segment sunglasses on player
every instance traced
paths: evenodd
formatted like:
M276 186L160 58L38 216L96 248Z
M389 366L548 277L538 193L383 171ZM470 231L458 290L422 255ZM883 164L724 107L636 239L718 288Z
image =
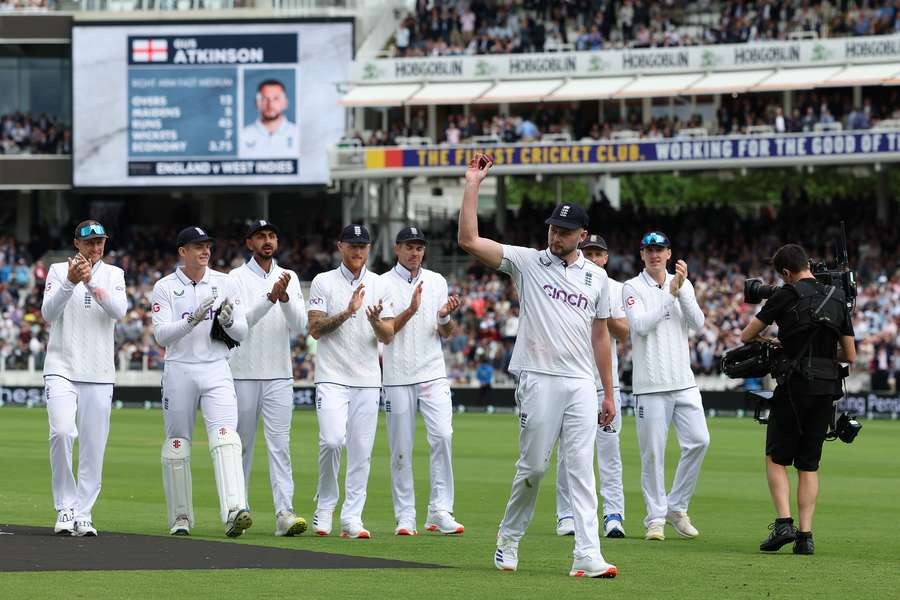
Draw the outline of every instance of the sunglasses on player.
M84 238L90 235L107 236L105 229L102 225L98 223L94 223L83 226L78 229L77 234L79 238Z

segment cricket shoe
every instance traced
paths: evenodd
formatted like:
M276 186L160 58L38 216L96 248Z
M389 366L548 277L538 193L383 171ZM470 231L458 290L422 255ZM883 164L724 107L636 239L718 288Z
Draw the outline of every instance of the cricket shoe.
M75 527L72 536L81 537L97 537L98 533L97 531L93 526L91 521L85 520L81 520L79 521L75 521Z
M604 535L608 538L625 538L625 533L623 525L623 518L621 514L615 513L604 516Z
M73 535L75 527L74 514L73 509L62 509L58 511L57 518L54 528L54 534L59 535Z
M249 509L235 509L230 512L226 523L225 532L227 537L234 538L241 536L244 531L252 526L252 517Z
M361 522L357 523L346 523L342 524L341 537L347 539L370 539L371 535L369 531L364 528Z
M464 526L458 522L454 520L453 516L447 511L438 511L429 514L424 527L426 531L433 532L439 532L446 535L461 534L464 532Z
M678 535L685 538L695 538L700 535L699 531L695 528L686 512L669 511L667 514L667 519L669 523L675 530Z
M175 520L170 530L170 535L179 536L190 536L190 521L187 516L179 515Z
M583 558L576 558L573 563L572 568L568 575L575 577L604 578L614 578L617 574L617 566L608 563L602 558L585 557Z
M518 563L517 551L518 549L518 543L506 538L498 537L497 547L495 553L495 565L498 570L505 571L516 571Z
M666 523L659 521L655 521L648 524L645 536L645 540L650 540L661 541L665 540L664 527Z
M558 519L556 527L556 536L571 536L575 534L574 525L574 517L569 516Z
M314 515L313 522L313 527L314 533L318 536L330 536L332 529L333 509L318 509Z
M283 536L292 537L296 535L300 535L306 531L308 526L306 520L302 517L295 515L291 509L280 511L276 516L276 527L274 535L279 537Z
M414 520L403 520L398 522L396 529L395 527L394 535L399 536L416 536L417 532Z

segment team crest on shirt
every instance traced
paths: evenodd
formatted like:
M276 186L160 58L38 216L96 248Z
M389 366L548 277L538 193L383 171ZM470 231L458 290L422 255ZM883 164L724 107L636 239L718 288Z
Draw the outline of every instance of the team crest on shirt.
M521 413L520 416L520 428L524 429L526 427L527 423L528 415L525 413Z
M84 308L86 309L90 309L92 305L91 296L90 292L85 292L84 297Z
M218 294L218 289L216 286L212 286L211 291L212 289L212 296L214 299L217 298Z
M592 278L593 274L589 271L585 273L584 282L585 286L592 286Z

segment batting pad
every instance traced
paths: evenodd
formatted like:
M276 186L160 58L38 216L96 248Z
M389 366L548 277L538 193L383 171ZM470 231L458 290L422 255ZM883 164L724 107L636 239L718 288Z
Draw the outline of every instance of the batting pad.
M163 484L167 503L169 527L173 527L177 516L186 515L192 528L194 525L194 517L192 503L192 479L190 465L190 458L191 448L189 440L182 438L168 438L162 447Z
M225 427L220 427L209 431L209 442L215 477L220 503L221 519L223 523L227 522L228 515L231 510L247 508L246 493L242 463L242 447L239 435L232 429Z

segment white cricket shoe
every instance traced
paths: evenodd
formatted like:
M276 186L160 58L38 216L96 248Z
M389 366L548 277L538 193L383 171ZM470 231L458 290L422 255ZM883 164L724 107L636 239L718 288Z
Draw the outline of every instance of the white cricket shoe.
M302 517L298 516L291 510L282 510L276 516L276 527L274 535L279 537L284 536L290 537L304 533L308 528L307 521Z
M96 537L98 534L97 530L94 528L91 521L83 520L79 521L75 521L75 528L71 535L78 537Z
M395 527L394 535L399 536L416 536L417 532L414 520L402 520L398 522L396 529Z
M314 533L318 536L330 536L332 529L333 509L320 509L315 512L313 520L313 527Z
M170 535L181 536L190 536L190 521L186 515L179 515L175 520L173 525L170 530Z
M699 531L693 526L689 517L686 512L669 511L667 514L667 519L669 523L675 530L678 535L685 538L695 538L700 535Z
M575 577L606 578L614 578L617 574L617 566L608 563L601 557L586 557L582 558L576 558L573 563L572 568L569 575Z
M559 519L556 526L556 536L570 536L575 534L574 523L574 517L568 516Z
M429 514L425 526L426 531L433 532L439 532L446 535L461 534L465 529L463 525L456 521L450 513L446 511L439 511Z
M74 513L73 509L62 509L58 511L57 518L54 528L54 534L59 535L73 535L75 528Z
M663 541L665 538L664 529L665 523L663 522L656 521L650 523L647 528L645 535L645 540L650 540Z
M235 509L230 512L225 527L225 532L227 537L234 538L241 536L244 531L252 526L252 517L249 509Z
M518 543L506 538L498 537L497 547L495 553L495 565L498 570L505 571L516 571L518 563L517 551L518 549Z
M622 515L618 513L609 514L604 516L604 536L608 538L624 538L625 534Z
M357 523L343 523L342 526L341 537L347 539L370 539L371 535L369 531L364 528L361 522Z

